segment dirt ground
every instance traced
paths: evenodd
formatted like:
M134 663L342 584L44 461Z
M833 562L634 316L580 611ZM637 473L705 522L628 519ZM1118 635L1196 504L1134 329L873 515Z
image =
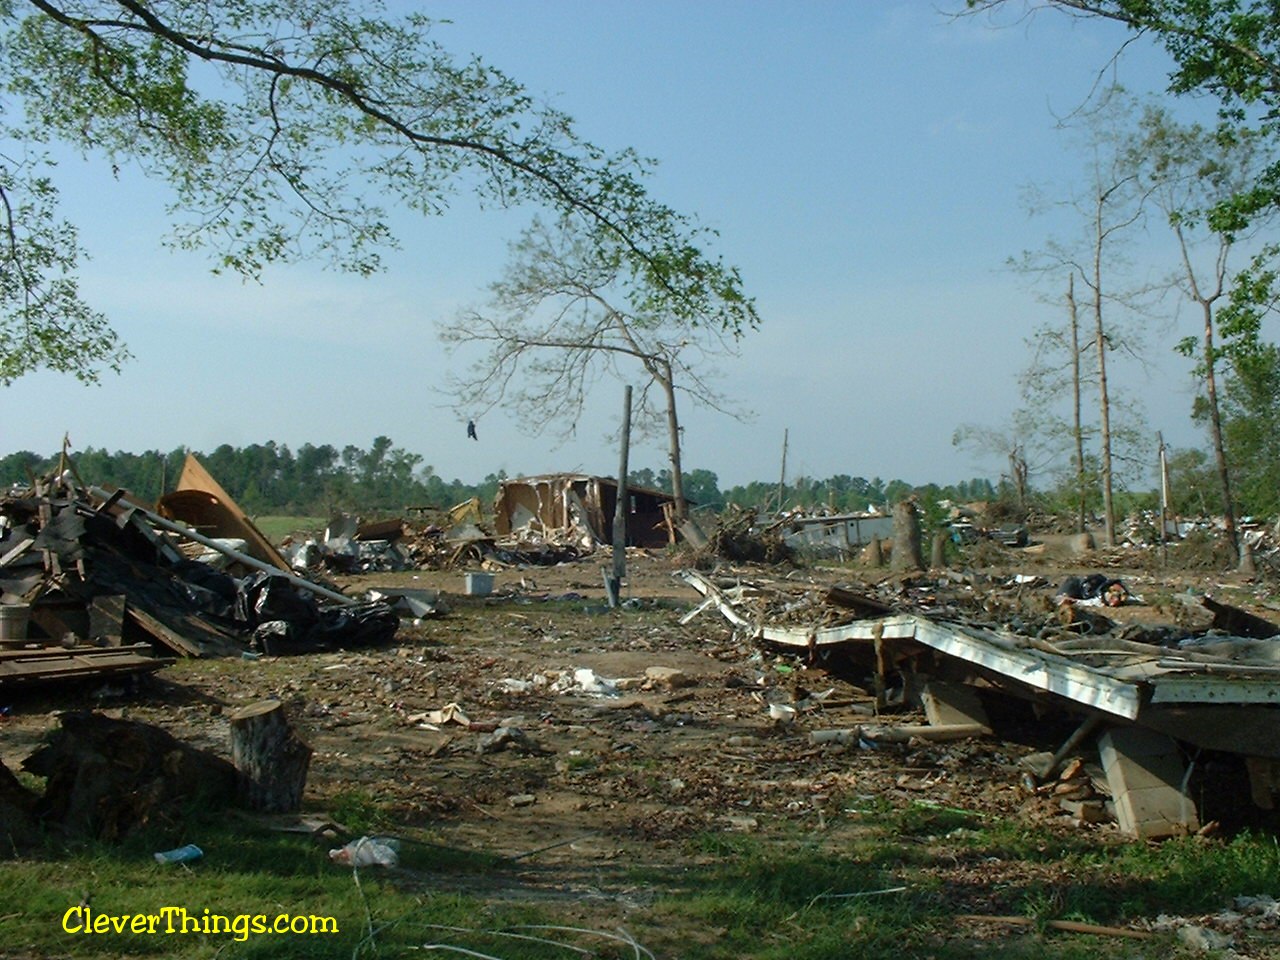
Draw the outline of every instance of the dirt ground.
M437 844L518 858L493 895L597 904L624 913L643 905L644 893L627 885L625 867L634 862L676 864L690 856L687 839L705 831L816 833L837 849L860 830L858 811L878 803L931 805L1029 820L1116 838L1114 825L1075 825L1053 797L1027 791L1018 761L1031 752L1055 749L1075 722L1014 712L1000 723L997 737L878 750L810 744L809 731L864 721L870 693L836 668L814 667L735 635L714 609L680 625L700 597L670 576L681 558L632 550L628 557L627 604L614 612L605 607L600 556L565 565L499 571L491 597L465 597L462 572L432 571L367 575L345 581L348 591L409 586L440 590L449 612L437 618L403 624L393 647L272 658L182 661L133 687L120 683L5 695L0 756L12 770L56 723L57 710L91 704L123 717L159 724L183 740L226 754L229 711L261 698L280 698L314 752L305 799L307 811L336 814L366 804L397 824L423 828ZM1232 592L1233 601L1253 600L1252 611L1269 616L1270 588L1220 576L1152 574L1135 568L1107 568L1149 602L1124 608L1124 616L1161 621L1169 596L1188 589ZM1034 572L1049 581L1096 568L1097 558L1071 558L1051 544L1005 555L1005 566L981 571L985 577ZM973 865L956 859L946 879L967 911L1002 913L1000 863L983 863L979 882ZM791 585L857 584L886 577L885 572L815 565L740 571ZM831 692L831 704L783 726L768 716L767 693L776 687ZM616 696L557 688L583 669L619 682ZM679 670L675 684L645 682L646 669ZM453 704L471 726L429 716ZM894 720L924 722L909 711Z

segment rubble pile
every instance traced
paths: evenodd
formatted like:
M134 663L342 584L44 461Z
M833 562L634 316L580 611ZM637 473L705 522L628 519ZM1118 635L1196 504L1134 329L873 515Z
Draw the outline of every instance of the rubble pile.
M793 550L784 540L782 529L786 519L761 527L755 510L732 505L716 518L714 528L707 537L707 546L700 552L732 562L774 564L789 562L793 557Z
M498 569L521 566L547 566L579 559L593 552L594 544L573 531L540 531L527 526L512 531L510 535L499 539L472 520L446 527L433 523L418 527L399 519L362 524L356 518L345 516L332 520L322 540L287 545L285 553L291 567L299 572L328 572L348 574L410 570Z
M49 669L48 648L75 655L76 662L108 653L118 669L120 651L135 650L141 641L183 656L236 653L246 650L281 652L385 642L395 634L399 619L384 602L359 602L242 553L138 506L120 491L112 493L82 486L70 471L0 501L0 591L5 612L16 611L29 618L18 636L6 640L7 657L35 661L39 669L0 670L0 680L28 677ZM188 557L179 546L194 540L233 562L226 571Z

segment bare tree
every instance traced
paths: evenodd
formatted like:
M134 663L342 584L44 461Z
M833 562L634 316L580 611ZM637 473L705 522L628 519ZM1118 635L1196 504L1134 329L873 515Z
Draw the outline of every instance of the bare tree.
M1083 133L1083 151L1087 159L1082 184L1058 204L1075 211L1081 231L1073 241L1050 240L1041 251L1025 254L1018 265L1023 270L1059 277L1064 268L1081 282L1087 292L1087 307L1092 316L1092 373L1098 389L1099 463L1106 544L1115 544L1113 407L1107 355L1121 345L1109 309L1136 310L1143 290L1122 290L1111 283L1123 261L1121 245L1127 233L1144 221L1146 194L1149 188L1133 167L1124 137L1132 125L1135 103L1120 87L1112 87L1102 93L1092 108L1079 111L1068 128ZM1076 304L1073 279L1070 305L1074 319Z
M538 219L513 246L503 279L491 285L489 302L481 309L468 309L440 327L440 336L452 352L477 347L483 351L464 375L453 377L447 388L458 410L473 413L504 405L539 433L559 423L564 437L573 436L592 387L603 374L628 382L638 367L645 377L636 397L635 428L643 434L664 428L677 512L685 511L681 465L682 434L676 396L682 392L696 403L732 416L742 416L712 384L726 355L735 355L739 333L714 324L695 325L667 314L652 295L646 276L634 273L597 234L566 218L550 226Z
M1272 218L1266 209L1256 214L1242 231L1238 222L1225 224L1212 211L1249 188L1274 159L1266 141L1247 131L1209 130L1197 124L1181 126L1162 107L1148 106L1132 139L1133 164L1150 182L1152 200L1163 213L1173 235L1180 265L1170 281L1194 307L1200 327L1200 335L1184 337L1177 347L1185 355L1198 358L1196 373L1204 385L1203 406L1207 415L1224 510L1227 537L1237 555L1240 551L1228 457L1223 431L1217 373L1219 364L1230 345L1219 341L1217 320L1218 308L1229 300L1235 278L1229 273L1229 260L1240 243L1253 239Z

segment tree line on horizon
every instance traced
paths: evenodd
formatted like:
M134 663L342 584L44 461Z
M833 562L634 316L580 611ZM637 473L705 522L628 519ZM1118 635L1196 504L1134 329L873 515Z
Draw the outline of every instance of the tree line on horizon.
M444 478L420 455L396 446L388 436L377 436L368 448L305 443L295 449L270 440L237 448L225 443L206 453L182 448L134 453L89 447L68 456L83 482L126 489L143 501L153 502L174 488L187 454L193 452L224 489L249 513L321 517L337 512L400 513L413 508L446 508L474 497L490 505L507 474L502 470L472 482ZM700 509L719 511L731 505L764 510L777 510L781 493L783 507L848 512L883 509L913 493L932 504L945 498L961 502L998 499L1000 491L989 479L975 478L944 486L839 474L823 479L799 476L780 486L777 481L754 481L722 489L716 472L698 467L683 474L685 495ZM21 487L60 468L60 455L43 456L27 450L0 456L0 481L8 488ZM628 484L671 493L671 470L644 468L629 471Z

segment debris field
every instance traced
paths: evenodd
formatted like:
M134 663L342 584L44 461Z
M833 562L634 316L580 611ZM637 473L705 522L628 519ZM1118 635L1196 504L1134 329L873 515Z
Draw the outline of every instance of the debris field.
M1280 680L1265 586L1240 577L1151 573L1127 554L1055 556L999 546L1003 566L897 573L845 563L743 564L684 548L628 548L622 604L609 608L596 554L546 566L485 552L485 579L453 566L325 574L322 585L264 554L253 564L252 536L199 545L230 562L229 573L191 559L193 540L129 498L64 479L3 503L0 579L8 607L27 603L32 636L6 636L0 656L0 775L23 769L49 779L44 798L6 786L0 800L35 820L108 837L161 812L175 795L156 786L153 809L114 807L108 824L85 813L87 799L57 775L89 710L106 721L157 730L204 754L226 759L236 723L266 710L287 717L298 765L292 784L268 784L277 798L299 792L300 802L246 806L322 816L360 797L396 824L430 831L440 842L529 862L502 879L511 896L603 899L624 910L640 907L620 868L633 860L688 859L690 838L710 832L766 835L785 827L821 834L833 848L889 809L1021 820L1121 843L1273 823L1280 735L1274 716ZM1000 863L969 864L961 857L939 871L961 912L995 916L1011 910ZM1066 588L1100 569L1125 588L1114 607ZM224 793L245 800L245 769L238 757L232 774ZM108 747L98 746L91 762L110 762Z

